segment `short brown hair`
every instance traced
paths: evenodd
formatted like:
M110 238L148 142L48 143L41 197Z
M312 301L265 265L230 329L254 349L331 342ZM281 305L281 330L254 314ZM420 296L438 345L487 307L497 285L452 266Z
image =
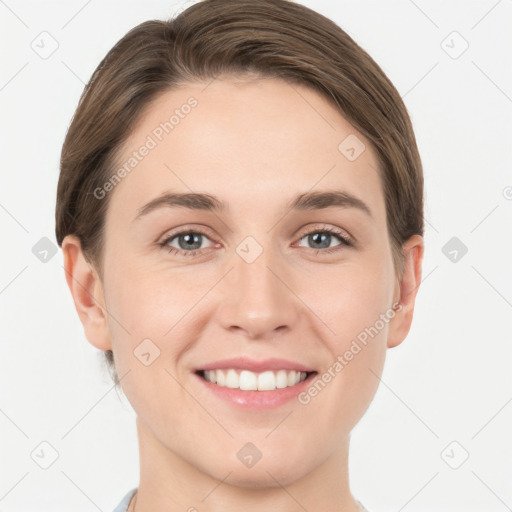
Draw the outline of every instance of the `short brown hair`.
M56 238L60 247L66 234L75 234L80 240L84 253L102 275L102 251L104 239L104 223L109 197L98 200L92 192L106 182L114 171L117 153L146 106L160 94L192 81L208 81L220 76L254 74L261 77L277 78L307 86L321 94L358 130L371 141L378 157L386 207L388 229L396 272L400 276L403 271L402 244L413 234L423 235L423 177L422 166L410 118L398 92L379 66L350 36L331 20L304 6L289 0L202 0L167 21L153 20L139 24L118 41L98 65L82 94L62 148L56 206ZM114 369L112 351L106 351L107 363L117 385L119 381Z

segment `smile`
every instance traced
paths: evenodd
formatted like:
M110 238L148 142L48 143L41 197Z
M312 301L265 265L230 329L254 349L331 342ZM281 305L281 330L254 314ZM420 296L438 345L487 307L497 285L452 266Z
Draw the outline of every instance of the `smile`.
M292 370L281 370L275 371L269 370L258 373L247 370L229 369L215 369L213 370L203 370L198 372L200 376L209 382L221 387L225 387L233 389L239 389L245 391L271 391L288 387L292 387L305 380L310 372L304 372Z

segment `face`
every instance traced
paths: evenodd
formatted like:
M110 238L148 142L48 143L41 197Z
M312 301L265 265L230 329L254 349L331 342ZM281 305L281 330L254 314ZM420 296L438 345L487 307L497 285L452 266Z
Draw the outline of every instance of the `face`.
M134 156L137 162L111 191L105 232L103 297L108 314L106 342L113 349L121 385L147 435L186 463L221 481L231 471L231 481L250 488L269 481L269 473L284 485L312 472L339 451L373 399L385 358L387 340L399 315L390 308L399 295L386 224L386 211L376 155L368 142L322 96L307 88L272 79L248 80L224 78L208 84L190 84L162 95L149 106L119 154L119 168ZM208 194L206 199L168 200L145 206L166 194ZM250 459L262 455L252 468Z

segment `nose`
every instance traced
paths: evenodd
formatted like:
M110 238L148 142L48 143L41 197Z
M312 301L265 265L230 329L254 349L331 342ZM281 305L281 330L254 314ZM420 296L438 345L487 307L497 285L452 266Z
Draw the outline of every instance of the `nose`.
M240 331L247 337L251 339L269 339L279 331L286 332L296 325L299 319L301 301L293 291L293 279L284 262L279 261L278 256L270 250L264 250L255 261L249 262L235 253L231 262L234 267L222 282L221 293L221 304L217 312L223 328L233 332Z

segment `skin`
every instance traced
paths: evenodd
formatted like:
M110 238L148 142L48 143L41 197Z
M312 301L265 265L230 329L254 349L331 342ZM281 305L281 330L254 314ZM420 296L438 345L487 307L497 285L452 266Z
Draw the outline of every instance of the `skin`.
M113 349L122 389L136 412L140 454L140 479L136 511L183 511L193 507L202 511L359 511L349 488L348 459L350 432L364 414L376 393L388 348L400 345L409 331L421 275L424 239L416 234L404 244L405 270L401 278L395 274L386 224L386 211L376 155L365 137L356 131L329 102L313 90L274 79L247 80L225 76L209 84L193 83L163 94L149 106L124 145L119 160L124 162L168 115L194 95L199 104L110 193L103 258L103 282L94 266L87 261L75 236L67 236L62 246L68 283L88 341L100 350ZM243 354L258 360L275 356L306 364L322 374L348 349L357 335L400 300L402 308L308 405L295 400L270 411L242 411L212 395L190 372L202 364ZM212 193L229 204L229 210L223 213L163 207L133 221L139 208L165 191ZM369 205L371 217L358 209L333 207L311 211L287 211L287 204L296 194L309 191L346 190ZM179 256L156 244L174 229L207 228L196 257ZM322 246L340 250L323 256L306 234L321 233L323 227L337 228L357 241L353 247L344 246L335 235ZM348 134L355 134L367 147L352 163L337 148ZM160 349L160 356L146 367L132 353L147 337ZM239 256L235 248L249 235L264 249L252 264ZM252 442L263 455L259 462L249 469L235 455L246 442ZM186 243L177 238L167 244L185 251Z

